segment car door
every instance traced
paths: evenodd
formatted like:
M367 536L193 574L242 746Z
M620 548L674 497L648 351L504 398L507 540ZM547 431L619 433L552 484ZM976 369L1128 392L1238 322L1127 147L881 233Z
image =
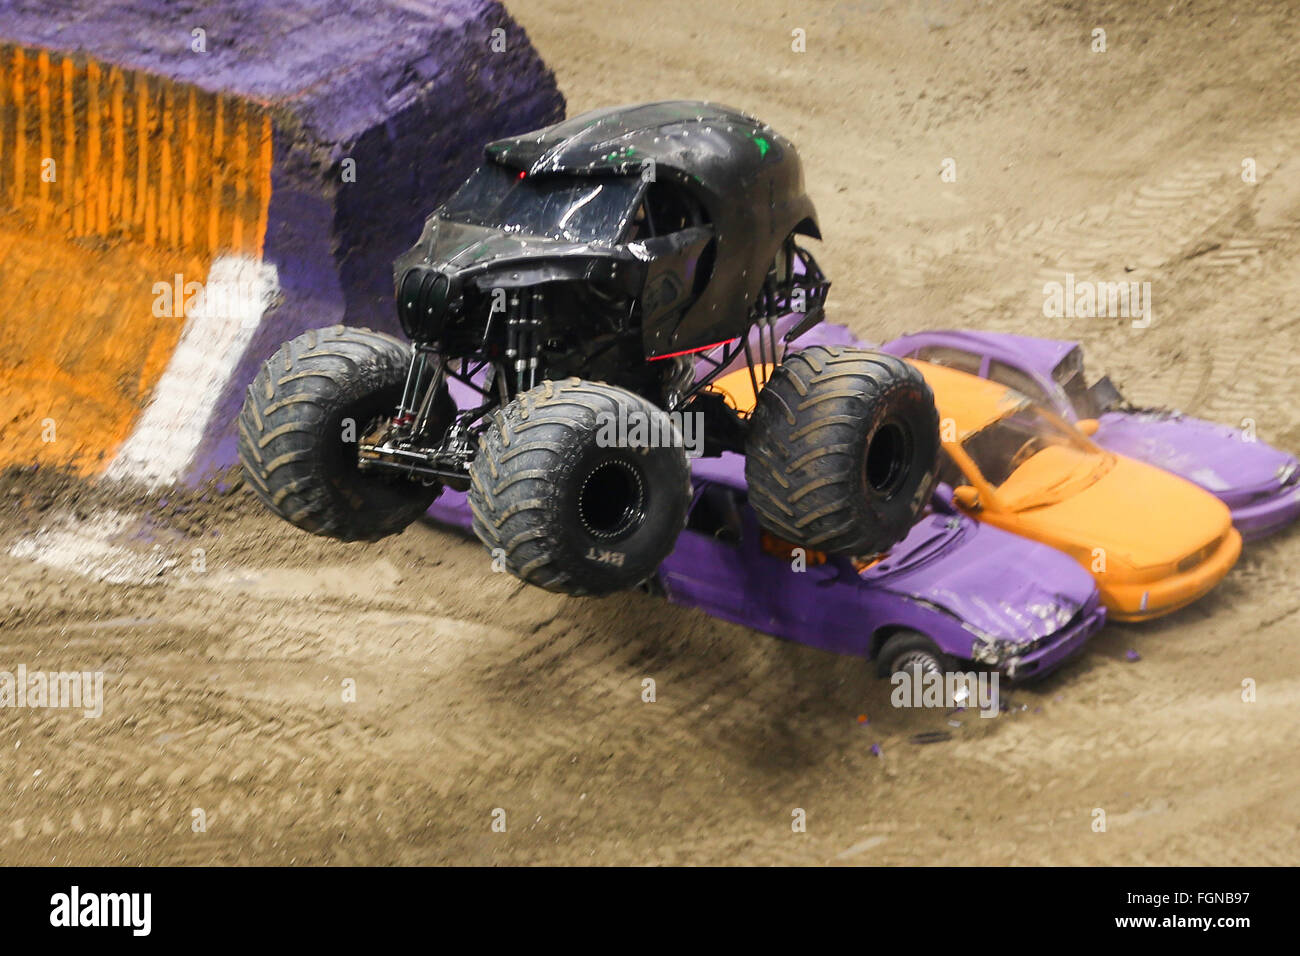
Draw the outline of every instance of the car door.
M775 635L834 651L861 645L856 626L858 614L851 594L844 591L846 565L830 562L816 552L805 551L802 561L794 562L788 544L763 533L743 492L719 484L703 483L694 497L686 528L680 535L675 550L661 567L660 578L671 602L696 607L718 617ZM849 569L849 586L856 586L856 578Z
M753 626L772 634L812 646L839 653L862 653L864 648L862 609L858 599L861 583L848 559L828 557L813 549L800 549L762 530L753 511L744 508L745 538L743 552Z
M710 482L699 482L692 500L686 528L679 535L674 550L661 566L659 577L670 601L682 605L699 607L709 613L731 620L739 620L745 608L749 583L741 550L743 527L735 491L723 485Z

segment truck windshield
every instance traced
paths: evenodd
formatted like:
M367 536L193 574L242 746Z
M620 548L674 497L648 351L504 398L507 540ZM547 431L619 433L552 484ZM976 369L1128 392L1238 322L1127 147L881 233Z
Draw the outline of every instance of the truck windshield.
M594 177L550 176L530 177L496 164L489 163L480 167L439 211L442 219L525 234L573 242L616 239L623 223L629 215L640 182L637 177Z

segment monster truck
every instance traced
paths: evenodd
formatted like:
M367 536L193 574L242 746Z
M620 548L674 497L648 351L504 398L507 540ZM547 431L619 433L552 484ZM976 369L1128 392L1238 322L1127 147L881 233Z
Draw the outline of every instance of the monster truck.
M507 569L528 583L570 594L607 594L645 581L672 550L691 503L690 473L678 426L688 414L703 424L704 454L744 453L752 506L768 530L797 545L856 557L883 552L905 535L933 489L938 419L929 388L909 364L883 353L835 346L808 347L766 374L778 357L776 319L785 319L782 345L821 322L829 281L799 239L821 235L794 145L768 126L735 110L704 102L672 101L593 111L543 129L488 144L481 166L426 222L418 242L394 264L398 316L409 343L369 330L339 326L307 333L282 345L250 385L240 417L240 454L251 485L272 511L304 530L344 540L373 540L400 531L424 513L445 487L468 491L476 535ZM709 383L743 358L759 400L751 414L729 407ZM453 401L450 384L473 401Z

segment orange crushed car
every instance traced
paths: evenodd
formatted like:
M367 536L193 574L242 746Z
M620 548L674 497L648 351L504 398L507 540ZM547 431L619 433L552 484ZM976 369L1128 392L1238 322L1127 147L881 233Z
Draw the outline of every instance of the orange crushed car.
M1176 611L1205 595L1228 573L1240 555L1242 540L1226 505L1202 488L1153 466L1102 449L1052 412L1007 388L957 370L914 361L933 390L940 415L942 448L940 480L954 487L954 504L977 519L1049 545L1071 555L1094 575L1111 620L1144 621Z
M1176 611L1205 595L1230 571L1240 555L1242 538L1232 525L1230 509L1210 493L1161 469L1102 449L1050 411L1004 386L948 368L913 360L933 391L941 422L940 480L953 487L953 504L976 519L1066 552L1093 574L1111 619L1132 622L1152 619ZM720 378L712 387L737 409L753 407L753 390L746 369Z

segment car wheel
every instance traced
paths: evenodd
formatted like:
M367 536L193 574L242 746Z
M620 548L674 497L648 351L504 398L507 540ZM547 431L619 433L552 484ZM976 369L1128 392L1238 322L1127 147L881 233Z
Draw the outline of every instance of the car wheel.
M917 631L899 631L886 640L877 657L877 670L880 677L887 677L899 673L910 674L913 669L918 670L922 676L932 673L942 675L957 669L952 658L942 652L930 638Z

